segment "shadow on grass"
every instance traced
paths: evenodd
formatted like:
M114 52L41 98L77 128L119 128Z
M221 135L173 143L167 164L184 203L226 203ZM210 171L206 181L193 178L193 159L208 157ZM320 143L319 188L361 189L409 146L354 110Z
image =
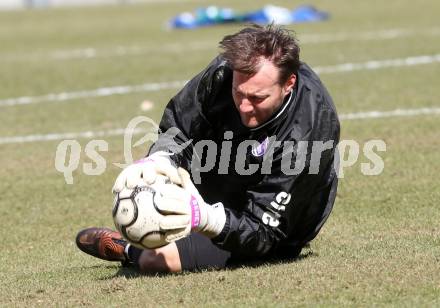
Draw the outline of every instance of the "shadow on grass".
M226 268L220 269L213 268L194 271L186 271L179 273L143 273L139 272L138 268L134 266L126 267L120 267L116 273L108 276L101 277L99 280L110 280L119 277L124 277L127 279L131 279L141 277L167 277L176 275L195 274L210 271L235 270L239 269L248 268L256 268L264 266L278 265L289 264L299 262L308 258L317 256L317 254L310 249L305 248L297 257L293 258L277 258L261 260L257 260L238 262L231 264L227 265Z
M307 250L300 253L297 257L283 258L274 258L261 260L257 260L238 262L228 265L226 269L230 270L234 270L244 268L257 268L263 266L279 265L295 263L318 255L311 250Z

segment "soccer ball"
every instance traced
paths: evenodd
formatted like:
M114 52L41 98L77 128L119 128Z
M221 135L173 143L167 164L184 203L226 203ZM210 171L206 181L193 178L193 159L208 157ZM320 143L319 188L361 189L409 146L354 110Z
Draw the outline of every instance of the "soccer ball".
M112 213L115 225L118 230L128 242L137 247L142 249L147 248L157 248L167 244L164 233L160 231L159 223L163 217L155 205L155 201L156 191L153 184L150 186L139 186L132 189L126 188L119 193L115 199Z

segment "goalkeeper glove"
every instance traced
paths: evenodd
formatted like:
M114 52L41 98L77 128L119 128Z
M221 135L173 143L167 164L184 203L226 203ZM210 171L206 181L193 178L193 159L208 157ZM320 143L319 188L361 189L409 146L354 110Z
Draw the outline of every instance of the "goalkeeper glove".
M184 168L178 168L182 187L171 184L156 184L157 193L154 200L156 206L163 216L160 222L160 229L165 232L165 237L167 242L172 242L189 235L193 230L206 236L212 238L220 234L226 222L226 214L222 203L217 203L211 206L205 202L192 182L189 174Z
M113 187L113 193L119 193L125 188L133 189L137 186L141 186L150 185L156 182L157 178L163 176L168 177L173 183L180 184L180 177L175 167L171 163L170 159L168 158L169 154L165 152L157 152L125 168L118 176Z

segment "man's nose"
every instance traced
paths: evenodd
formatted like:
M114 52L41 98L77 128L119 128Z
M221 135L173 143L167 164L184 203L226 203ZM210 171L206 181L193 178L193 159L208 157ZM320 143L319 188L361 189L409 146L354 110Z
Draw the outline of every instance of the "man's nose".
M241 101L239 108L240 108L240 111L245 113L253 111L254 107L252 103L246 98L243 98Z

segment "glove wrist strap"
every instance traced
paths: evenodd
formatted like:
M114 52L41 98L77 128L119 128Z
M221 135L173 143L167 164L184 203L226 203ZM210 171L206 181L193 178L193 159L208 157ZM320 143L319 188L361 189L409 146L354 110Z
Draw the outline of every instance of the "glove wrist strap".
M220 234L225 226L226 220L226 214L222 203L219 202L212 205L208 205L205 210L207 216L207 220L205 224L199 232L210 238L212 238Z
M193 195L191 195L190 206L191 204L191 225L192 229L197 228L199 227L201 218L200 211L200 207L198 202L195 196Z

